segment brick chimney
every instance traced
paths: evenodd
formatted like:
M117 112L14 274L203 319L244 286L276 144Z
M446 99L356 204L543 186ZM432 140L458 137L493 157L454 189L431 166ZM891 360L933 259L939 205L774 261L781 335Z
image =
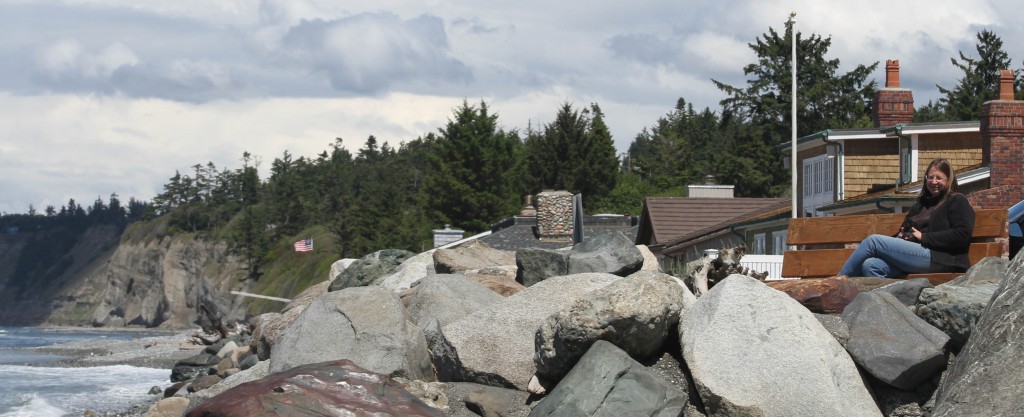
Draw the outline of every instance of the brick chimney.
M1015 76L1012 70L1002 69L999 75L999 99L985 102L982 107L980 121L980 129L982 137L983 164L990 167L989 189L972 193L969 198L976 208L985 209L1004 209L1024 199L1024 174L1021 167L1024 166L1024 101L1014 100L1014 86Z
M537 206L536 210L538 233L539 240L547 242L572 242L574 229L573 220L573 195L567 191L545 191L538 194L535 200Z
M899 124L912 122L914 114L914 105L912 93L909 89L900 88L899 69L899 60L886 60L886 78L885 87L879 90L874 97L873 116L875 127L887 127Z

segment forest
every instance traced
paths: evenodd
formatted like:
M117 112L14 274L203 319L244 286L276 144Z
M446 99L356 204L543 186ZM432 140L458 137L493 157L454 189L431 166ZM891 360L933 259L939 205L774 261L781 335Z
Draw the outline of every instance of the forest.
M0 233L13 227L22 232L58 228L73 234L92 224L107 223L123 226L130 222L164 217L169 234L191 234L226 240L232 253L244 260L252 277L258 277L269 253L315 233L330 236L338 257L358 257L383 248L401 248L417 252L431 248L431 231L448 224L472 234L490 229L491 224L518 212L525 196L547 189L563 189L582 194L587 213L639 213L644 196L684 196L686 186L713 174L721 184L733 184L738 197L778 197L788 192L789 173L776 146L790 139L790 26L780 32L771 28L748 45L758 58L741 69L747 80L744 85L730 85L711 79L724 95L719 108L696 109L681 97L665 115L637 133L626 153L618 155L599 103L580 105L567 101L555 109L552 123L520 130L503 130L497 113L488 103L463 101L438 130L393 145L369 135L353 154L340 137L319 155L296 156L287 151L269 162L265 179L260 176L263 158L244 152L237 167L226 168L199 162L188 172L174 172L151 203L132 198L123 206L116 194L87 207L70 200L67 205L0 216ZM878 87L870 77L879 63L858 64L843 73L839 59L827 57L831 38L797 33L798 134L802 136L830 128L871 127L871 100ZM950 62L964 73L950 88L938 86L942 99L918 107L914 121L977 120L981 102L996 97L997 70L1013 67L998 35L985 29L978 33L974 54L961 52Z

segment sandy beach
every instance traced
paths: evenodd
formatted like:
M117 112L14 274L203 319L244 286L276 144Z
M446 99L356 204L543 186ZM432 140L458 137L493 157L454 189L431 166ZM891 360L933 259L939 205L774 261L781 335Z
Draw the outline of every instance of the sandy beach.
M90 340L25 349L37 352L66 356L70 358L54 362L47 362L44 366L59 367L87 367L113 365L126 365L162 369L171 369L177 361L195 355L205 346L190 344L191 336L199 329L181 330L172 332L146 329L139 329L139 338L130 340ZM122 332L127 329L119 328L109 330Z

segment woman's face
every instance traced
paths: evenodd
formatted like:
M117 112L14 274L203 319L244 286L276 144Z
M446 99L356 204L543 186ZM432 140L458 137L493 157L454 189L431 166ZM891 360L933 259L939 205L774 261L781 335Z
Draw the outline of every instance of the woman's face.
M948 178L941 170L936 167L932 167L927 173L926 178L926 186L931 195L937 195L943 190L945 190L948 184Z

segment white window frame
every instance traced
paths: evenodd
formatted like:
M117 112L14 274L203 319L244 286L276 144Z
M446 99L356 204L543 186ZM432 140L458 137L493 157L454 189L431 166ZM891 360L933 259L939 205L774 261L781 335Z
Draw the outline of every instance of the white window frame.
M753 243L753 247L751 253L752 254L762 255L765 254L766 233L758 233L754 235Z
M788 235L788 230L781 230L779 231L775 231L771 233L773 242L771 254L776 255L783 255L783 253L786 249L786 243Z
M818 212L817 208L830 204L835 201L834 190L835 172L834 159L829 159L827 153L804 159L802 163L804 174L804 184L803 188L804 196L802 210L805 216L817 217L828 215Z

